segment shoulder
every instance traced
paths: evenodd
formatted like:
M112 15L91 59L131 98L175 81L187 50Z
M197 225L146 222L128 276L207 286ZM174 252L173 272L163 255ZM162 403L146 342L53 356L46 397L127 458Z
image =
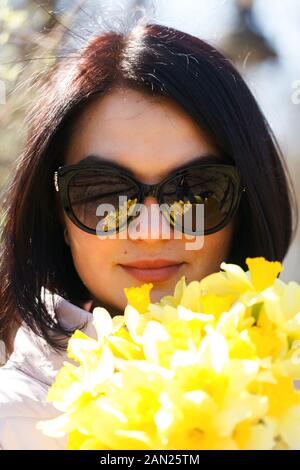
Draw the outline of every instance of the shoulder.
M54 418L58 415L58 411L49 403L46 400L48 385L39 382L20 371L4 367L0 367L0 448L13 450L36 449L63 449L65 445L65 439L60 439L56 440L43 435L43 434L35 428L38 421Z
M35 413L36 409L41 407L45 403L48 386L41 383L21 371L13 369L7 368L5 366L0 368L0 419L11 415L20 416L24 415L29 416ZM27 404L29 406L23 406Z
M65 438L54 439L44 435L36 428L36 424L40 421L56 418L60 413L51 403L47 402L47 393L57 374L67 357L66 351L57 352L53 351L45 339L34 334L23 322L15 335L13 352L4 366L0 367L0 448L9 449L64 449L66 442ZM73 329L82 324L87 325L82 329L86 334L96 337L96 331L92 323L93 315L67 301L61 297L56 296L54 303L48 305L49 314L55 314L64 327Z

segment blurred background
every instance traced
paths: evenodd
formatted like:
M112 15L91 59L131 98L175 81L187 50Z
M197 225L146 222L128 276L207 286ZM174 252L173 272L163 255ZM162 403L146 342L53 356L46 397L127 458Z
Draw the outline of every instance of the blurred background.
M121 20L124 29L129 28L142 16L152 21L171 26L204 39L217 47L233 61L244 77L259 103L271 126L281 146L293 179L297 194L297 200L300 206L300 0L177 0L123 0L119 1L85 0L0 0L0 192L4 188L10 173L10 166L22 150L26 129L24 121L24 113L34 98L33 86L37 79L50 64L77 50L95 33L118 26ZM284 262L283 280L300 280L300 229Z

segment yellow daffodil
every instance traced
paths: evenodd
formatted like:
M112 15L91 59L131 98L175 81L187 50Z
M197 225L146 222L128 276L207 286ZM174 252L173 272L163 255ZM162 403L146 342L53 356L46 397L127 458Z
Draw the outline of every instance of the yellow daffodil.
M262 256L257 258L246 258L246 264L248 265L251 276L251 280L253 285L256 290L263 290L267 287L271 286L274 282L278 274L282 271L282 267L281 263L276 261L272 262L266 261Z
M150 302L150 292L153 286L152 282L147 284L145 284L141 287L139 287L125 288L124 290L129 304L131 305L137 310L141 313L143 313L147 311L148 306Z
M53 420L39 423L38 428L47 434L58 437L68 434L68 449L145 449L300 449L300 392L294 384L300 381L300 287L296 282L285 283L277 277L282 269L281 263L258 258L245 259L250 271L246 272L238 265L222 263L220 272L186 284L185 275L176 284L173 295L166 295L154 304L150 302L151 283L124 289L128 301L123 315L112 318L104 308L94 308L95 338L91 338L77 330L69 341L68 352L71 362L65 362L48 394L48 400L63 413Z

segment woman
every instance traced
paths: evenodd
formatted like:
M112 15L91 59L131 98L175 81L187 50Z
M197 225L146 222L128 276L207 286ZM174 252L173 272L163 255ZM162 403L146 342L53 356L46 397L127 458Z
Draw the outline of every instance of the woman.
M293 192L281 155L269 127L248 87L232 64L211 46L197 38L171 28L155 24L137 25L128 35L111 32L94 37L77 56L65 61L41 89L41 95L29 119L31 126L25 150L17 165L6 195L0 273L1 334L6 346L6 364L0 371L0 441L5 449L64 448L65 439L53 440L40 434L35 428L37 421L55 416L56 411L45 399L48 388L66 357L66 341L77 326L93 336L92 311L97 304L106 307L112 315L122 313L126 303L124 287L137 286L144 282L152 282L151 300L155 303L162 295L170 294L183 273L188 283L219 270L221 261L238 263L245 269L246 256L263 256L270 260L283 260L293 237ZM185 230L168 208L194 210L198 201L204 209L204 232L192 216L193 227ZM107 204L116 209L119 196L127 196L125 216L122 211L109 218L97 211L98 205ZM187 241L202 239L198 234L204 234L203 245L187 248ZM145 228L146 223L157 234L153 238ZM118 236L105 238L105 233ZM168 237L163 236L171 226Z

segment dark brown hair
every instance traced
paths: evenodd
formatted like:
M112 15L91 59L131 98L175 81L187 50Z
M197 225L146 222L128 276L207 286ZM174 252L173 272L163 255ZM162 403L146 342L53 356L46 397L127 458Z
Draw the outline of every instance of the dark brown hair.
M169 97L189 113L212 140L223 155L237 167L241 175L246 191L239 209L239 225L235 233L228 262L237 263L246 269L245 257L263 256L269 260L283 260L293 237L293 198L292 187L282 156L270 129L252 94L234 66L213 47L198 38L169 27L153 24L135 26L128 34L107 32L93 38L77 55L64 60L41 89L40 97L29 117L30 129L25 149L15 166L12 179L7 189L4 203L5 219L1 242L0 271L0 304L1 308L0 327L2 338L6 335L14 319L20 318L37 334L43 336L55 349L61 346L49 331L66 335L71 334L51 318L41 296L42 286L78 305L89 299L89 293L76 272L69 247L65 243L56 202L53 181L53 173L63 161L69 126L86 104L117 86L129 87L151 95Z

